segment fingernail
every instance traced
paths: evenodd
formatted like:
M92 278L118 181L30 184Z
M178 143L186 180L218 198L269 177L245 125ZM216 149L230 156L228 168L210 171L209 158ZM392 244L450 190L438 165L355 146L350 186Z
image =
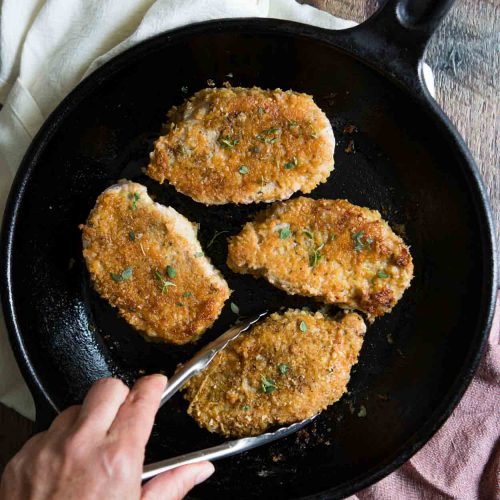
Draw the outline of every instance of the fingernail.
M195 481L195 485L197 485L201 483L206 480L214 473L215 469L212 463L208 462L207 463L202 470L196 477Z
M152 377L157 378L163 382L164 386L166 386L168 382L168 380L166 376L162 374L158 373L159 374L155 374L151 375Z

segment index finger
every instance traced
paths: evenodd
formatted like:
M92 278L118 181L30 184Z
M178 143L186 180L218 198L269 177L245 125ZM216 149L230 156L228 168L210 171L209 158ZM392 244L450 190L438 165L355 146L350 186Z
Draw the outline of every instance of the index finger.
M120 408L113 423L110 428L109 432L113 437L117 436L121 439L132 442L134 446L145 446L149 438L156 414L159 407L161 396L165 388L167 380L165 376L157 374L143 377L136 382L125 401Z
M95 382L89 391L83 403L75 424L77 428L89 435L105 435L108 431L114 420L122 404L126 399L129 392L128 387L120 380L113 378L102 378Z

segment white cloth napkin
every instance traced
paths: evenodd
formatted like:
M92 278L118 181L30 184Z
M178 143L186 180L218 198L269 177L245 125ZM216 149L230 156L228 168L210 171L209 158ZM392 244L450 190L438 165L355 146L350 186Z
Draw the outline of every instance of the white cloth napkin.
M60 101L87 75L110 58L139 42L161 32L193 23L212 19L238 17L267 17L291 20L331 29L343 29L354 26L354 22L340 19L310 6L298 4L293 0L2 0L0 15L0 101L3 105L0 115L0 213L3 214L6 198L15 173L28 146L43 122ZM35 416L33 401L16 364L7 337L2 313L0 320L0 401L33 420ZM427 69L427 85L433 93L432 73Z

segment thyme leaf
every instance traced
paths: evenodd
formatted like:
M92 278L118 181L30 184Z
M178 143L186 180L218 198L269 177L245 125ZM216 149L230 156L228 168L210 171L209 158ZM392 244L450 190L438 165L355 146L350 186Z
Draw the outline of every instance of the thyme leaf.
M274 380L266 377L267 376L262 376L261 379L261 389L263 393L269 394L275 391L277 388L276 384Z
M124 269L121 273L110 273L112 280L118 283L125 281L131 278L133 274L133 268L130 266Z

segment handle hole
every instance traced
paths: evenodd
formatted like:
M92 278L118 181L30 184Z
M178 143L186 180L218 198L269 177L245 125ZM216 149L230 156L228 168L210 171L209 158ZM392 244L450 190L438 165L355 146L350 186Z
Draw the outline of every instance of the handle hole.
M397 5L396 13L399 20L406 28L423 28L437 24L442 17L446 14L453 0L400 0Z

